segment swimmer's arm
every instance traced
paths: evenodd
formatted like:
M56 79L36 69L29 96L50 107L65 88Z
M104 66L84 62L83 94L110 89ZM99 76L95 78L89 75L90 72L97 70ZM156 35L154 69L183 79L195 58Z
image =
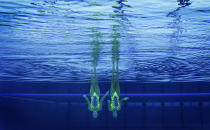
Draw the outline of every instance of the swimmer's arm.
M100 111L102 108L102 104L106 96L108 95L109 91L107 91L105 95L101 98L100 103Z
M125 97L121 99L120 102L121 104L123 101L127 101L129 98L129 97Z
M90 102L87 96L85 95L83 95L83 96L88 104L88 108L90 108Z
M111 109L110 100L107 100L108 108L109 111L111 111Z
M105 98L109 93L109 92L108 90L102 98L100 102L101 106Z

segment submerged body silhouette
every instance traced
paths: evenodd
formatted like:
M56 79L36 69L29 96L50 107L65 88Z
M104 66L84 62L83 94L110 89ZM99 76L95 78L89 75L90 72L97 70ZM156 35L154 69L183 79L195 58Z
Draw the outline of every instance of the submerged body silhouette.
M113 32L112 36L113 40L111 41L112 45L112 78L110 92L110 100L107 100L108 106L108 110L113 112L113 116L115 119L118 115L117 113L121 108L121 103L129 99L128 97L123 97L125 98L120 99L120 94L119 77L119 49L120 43L118 39L120 36L119 30L118 30L120 26L119 24L114 24L112 27ZM113 18L117 17L119 15L113 15ZM118 21L117 19L116 21Z
M93 69L91 71L91 80L90 95L90 101L86 95L83 95L83 96L88 104L88 109L91 111L93 111L93 117L96 118L98 117L98 110L99 112L102 108L102 104L106 96L108 95L109 91L107 91L105 95L100 99L100 89L98 85L98 81L96 71L97 64L100 50L100 44L99 46L100 41L100 37L101 35L97 30L97 28L93 28L93 34L91 36L93 37L93 41L91 42L92 48L92 63Z
M118 65L119 59L118 53L114 53L113 51L114 56L113 54L113 66L112 77L112 81L110 91L110 96L111 100L107 100L108 106L108 110L113 112L113 117L116 118L118 116L117 111L119 111L121 108L121 104L122 102L127 100L130 98L126 97L125 97L121 99L120 98L120 93L119 78ZM115 74L114 76L115 68L115 59L118 59L117 61L116 70L116 82L115 79ZM112 49L113 50L115 50L120 51L117 49L115 48L120 48L119 47L119 45L112 45L114 46L112 47L116 49ZM116 41L114 42L112 43L114 44L119 43Z

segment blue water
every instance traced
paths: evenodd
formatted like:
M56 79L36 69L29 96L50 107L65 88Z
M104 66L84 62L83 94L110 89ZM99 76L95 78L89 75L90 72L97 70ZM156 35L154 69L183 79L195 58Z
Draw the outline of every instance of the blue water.
M210 0L183 0L179 1L173 0L105 0L101 1L91 0L0 0L0 130L59 130L92 129L154 130L210 130L210 124L210 5ZM119 76L120 92L122 97L128 96L129 100L123 103L116 119L112 118L112 112L107 110L107 100L110 94L105 100L97 119L92 118L92 112L88 110L88 104L81 95L90 93L91 73L95 65L101 96L110 89L113 69L113 55L119 59Z

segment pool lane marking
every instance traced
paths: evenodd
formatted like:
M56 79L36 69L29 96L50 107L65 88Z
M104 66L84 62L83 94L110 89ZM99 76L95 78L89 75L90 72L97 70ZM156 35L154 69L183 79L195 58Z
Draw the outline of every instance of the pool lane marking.
M119 95L121 96L210 96L210 93L123 93L121 94ZM0 93L0 96L79 96L88 95L90 94L85 94L77 93L73 94L73 93L70 94L66 93L62 93L64 94L60 93L56 94L57 93ZM102 97L105 94L101 94Z

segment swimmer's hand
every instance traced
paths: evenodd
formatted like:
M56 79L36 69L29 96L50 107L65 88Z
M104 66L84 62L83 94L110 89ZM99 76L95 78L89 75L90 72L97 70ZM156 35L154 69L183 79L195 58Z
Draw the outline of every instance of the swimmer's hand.
M111 104L110 106L111 102L110 100L107 100L108 108L109 111L111 111Z
M83 95L83 96L88 104L88 108L90 111L90 102L87 96L85 95Z
M129 98L129 97L125 97L121 99L120 102L121 104L123 101L127 101Z
M106 97L109 93L109 89L105 94Z
M100 102L102 105L102 103L107 95L109 94L109 92L108 90L102 98Z
M130 97L126 97L122 99L125 101L129 99L129 98Z
M83 95L83 96L87 102L89 105L90 103L90 102L87 96L85 95Z

